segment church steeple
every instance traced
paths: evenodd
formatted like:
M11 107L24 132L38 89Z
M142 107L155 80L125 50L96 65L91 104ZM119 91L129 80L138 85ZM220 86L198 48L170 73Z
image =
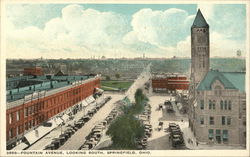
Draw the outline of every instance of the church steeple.
M192 28L198 28L203 27L204 28L208 28L209 26L206 21L201 12L199 8L198 11L196 15L195 19L193 23Z

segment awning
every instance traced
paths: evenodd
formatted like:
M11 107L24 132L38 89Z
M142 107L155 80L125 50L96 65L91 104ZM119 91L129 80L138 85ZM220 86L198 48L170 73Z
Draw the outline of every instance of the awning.
M89 98L91 102L91 103L95 101L95 98L92 96L89 97Z
M104 90L97 87L95 88L98 92L103 93L104 91Z
M84 99L82 102L82 106L86 107L87 105L88 107L88 104Z
M57 117L54 121L56 124L57 125L61 124L63 121L62 119L58 117L58 119Z
M24 136L27 140L30 145L32 144L41 138L48 133L58 125L55 125L55 121L54 124L51 120L50 122L52 123L52 126L50 127L39 126L39 127L25 134Z
M96 100L92 97L94 96L90 96L85 99L88 104L89 104L95 101Z
M87 103L88 104L92 103L90 101L88 96L85 100Z
M20 144L13 148L12 150L23 150L28 147L28 145L24 143L20 143Z
M69 116L66 114L65 113L62 117L63 120L66 121L69 119Z

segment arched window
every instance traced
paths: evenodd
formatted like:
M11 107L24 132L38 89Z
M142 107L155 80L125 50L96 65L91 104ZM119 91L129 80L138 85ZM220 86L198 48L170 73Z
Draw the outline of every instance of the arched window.
M212 106L215 111L215 109L216 101L214 99L212 105Z
M228 105L228 110L231 110L232 109L231 100L229 100Z
M226 111L228 106L227 105L227 100L225 100L224 103L224 108Z
M224 106L223 100L221 100L220 103L220 109L223 110L223 106Z
M212 109L212 100L209 100L209 109Z

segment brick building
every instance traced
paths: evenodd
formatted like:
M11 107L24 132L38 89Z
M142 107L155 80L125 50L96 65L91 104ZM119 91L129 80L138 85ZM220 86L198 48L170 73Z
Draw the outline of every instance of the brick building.
M179 74L166 74L164 75L156 75L152 77L152 87L154 92L169 92L171 93L176 91L177 90L188 90L189 86L189 81L187 77L187 76Z
M82 103L81 103L84 99L89 97L95 93L96 89L100 88L100 76L52 76L48 77L44 76L39 77L26 79L26 81L32 80L34 79L43 80L41 83L18 88L7 90L7 99L6 122L6 131L7 149L10 149L16 145L20 140L24 140L25 134L33 130L37 127L43 125L48 122L54 117L60 114L67 109L73 111L72 107L81 107ZM72 112L68 113L72 115Z
M43 71L41 67L30 67L28 68L24 68L24 72L23 70L24 75L29 75L38 76L42 76L43 75Z

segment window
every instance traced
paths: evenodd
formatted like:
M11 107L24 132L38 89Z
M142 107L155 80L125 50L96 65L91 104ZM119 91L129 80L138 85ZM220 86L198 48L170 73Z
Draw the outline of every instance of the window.
M225 115L224 117L223 115L221 121L222 119L222 125L225 125L226 124L225 120L226 121Z
M231 106L232 108L231 104L231 100L229 100L228 105L228 110L231 110Z
M221 94L221 87L220 86L216 86L215 88L215 92L214 90L216 96L220 96Z
M24 111L24 116L27 117L28 115L28 107L26 107Z
M227 110L227 100L225 100L224 103L224 109Z
M10 113L9 116L9 124L11 124L13 119L12 118L12 113Z
M200 117L200 124L203 125L204 123L204 117Z
M22 125L18 126L18 132L19 130L18 134L20 134L22 129Z
M29 122L29 128L33 127L32 126L32 122L30 120Z
M20 126L16 127L16 135L20 134L19 133L19 127Z
M25 130L28 130L28 124L29 123L25 122Z
M209 133L208 137L211 141L214 137L214 130L213 129L209 129L208 131Z
M209 117L209 123L210 125L214 125L214 117Z
M9 137L12 138L13 137L13 133L14 131L12 127L9 131Z
M212 109L212 100L209 100L209 109Z
M212 105L212 106L215 111L215 109L216 101L214 99Z
M220 109L223 110L223 106L224 106L223 100L221 100L220 103Z
M31 107L32 106L28 107L28 115L31 115L32 111Z
M221 134L221 130L216 130L216 136L220 136Z
M19 111L17 111L16 114L16 120L19 121L20 120Z
M231 125L231 117L227 117L227 125Z
M222 133L223 142L228 142L228 130L223 130Z
M203 110L204 108L204 100L200 100L200 109Z

